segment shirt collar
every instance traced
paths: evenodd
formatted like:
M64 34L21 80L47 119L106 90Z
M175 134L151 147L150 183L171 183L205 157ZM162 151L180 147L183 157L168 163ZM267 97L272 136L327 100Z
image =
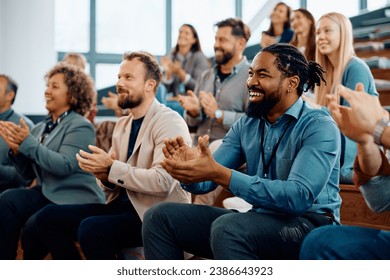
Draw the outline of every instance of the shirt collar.
M184 57L181 53L177 52L175 55L177 60L181 61L181 62L185 60L187 60L192 56L193 52L191 51L189 51Z
M248 60L247 59L244 55L240 62L233 67L233 71L232 71L231 75L235 75L236 74L244 68L247 68L249 64ZM219 66L218 64L215 64L213 68L214 68L214 73L217 73Z
M290 107L278 120L279 120L285 116L286 115L291 116L298 120L301 114L301 112L303 109L304 104L302 99L300 96L295 103L291 106Z
M12 108L11 108L6 111L2 113L0 113L0 120L6 120L11 116L13 112Z

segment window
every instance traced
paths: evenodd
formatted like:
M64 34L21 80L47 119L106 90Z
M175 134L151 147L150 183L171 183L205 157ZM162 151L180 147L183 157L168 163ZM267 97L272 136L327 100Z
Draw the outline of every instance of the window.
M97 64L96 67L96 88L99 89L108 87L116 84L118 77L119 68L120 64L110 64L106 63L104 64Z
M166 43L165 21L166 23L165 1L157 0L140 1L138 0L96 0L96 51L99 53L111 53L122 54L126 51L135 51L142 50L147 51L155 55L165 55Z
M172 0L172 46L176 45L179 29L182 24L187 23L191 24L194 26L198 33L202 49L206 56L214 56L214 50L215 32L214 25L219 21L229 17L235 17L235 0L212 0L214 1L206 0Z
M269 25L269 14L259 20L255 18L258 13L269 0L150 0L145 1L139 0L55 0L55 46L58 53L58 59L62 58L65 52L73 51L84 53L88 59L91 76L96 80L97 90L115 84L118 69L124 52L129 51L145 50L157 56L166 55L176 43L179 29L183 23L192 24L198 32L202 48L206 56L214 56L215 23L226 18L240 16L246 24L254 23L251 29L252 35L247 46L259 44L262 31L267 29ZM312 12L317 21L322 14L332 11L340 12L349 17L359 14L359 0L350 1L330 0L325 2L318 0L284 0L293 9L299 8L301 4L307 3L307 9ZM383 7L390 0L367 0L368 10L372 10ZM171 32L167 33L167 28L171 28ZM90 43L90 38L96 39ZM278 1L272 1L275 5Z
M390 6L390 2L387 0L368 0L367 3L367 9L370 11L382 8L386 6L386 5Z
M90 24L90 0L56 0L55 5L55 47L57 51L68 52L72 51L79 52L89 52L89 36L90 32L89 28Z
M330 0L325 1L327 2L320 1L316 1L310 0L312 1L307 1L307 8L313 15L316 20L317 20L324 14L331 12L337 12L341 13L347 17L356 16L359 12L359 1L352 1Z

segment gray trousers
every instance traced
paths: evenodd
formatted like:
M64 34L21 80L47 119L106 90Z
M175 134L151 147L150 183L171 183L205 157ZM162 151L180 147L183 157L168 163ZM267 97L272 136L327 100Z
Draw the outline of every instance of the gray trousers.
M299 217L293 217L283 214L267 214L250 211L245 213L236 212L231 210L203 205L172 203L161 203L148 210L144 217L142 233L146 259L183 259L183 251L208 259L231 259L235 260L248 259L298 259L300 247L305 236L312 230L318 226L332 223L331 218L318 214L306 214Z

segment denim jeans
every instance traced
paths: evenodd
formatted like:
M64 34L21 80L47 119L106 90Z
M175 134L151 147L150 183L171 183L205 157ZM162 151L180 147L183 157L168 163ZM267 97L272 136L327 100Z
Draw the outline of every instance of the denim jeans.
M161 203L151 208L145 213L142 234L146 259L183 259L183 251L202 257L212 259L230 259L234 260L249 259L298 259L301 244L305 236L313 229L320 224L329 222L329 217L316 214L316 219L312 219L313 215L308 218L304 216L294 217L283 214L268 214L249 211L250 212L241 213L231 210L203 205L197 205L173 203Z
M305 239L301 249L300 258L305 260L312 259L322 260L326 259L337 260L335 259L352 260L375 260L377 259L390 260L390 231L381 230L354 226L326 226L313 230Z

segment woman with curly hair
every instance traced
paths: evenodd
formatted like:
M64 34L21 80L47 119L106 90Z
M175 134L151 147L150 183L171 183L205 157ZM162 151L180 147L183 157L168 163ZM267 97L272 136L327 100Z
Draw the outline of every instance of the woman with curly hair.
M22 119L19 125L9 122L0 122L0 134L10 148L9 157L22 176L31 180L36 179L36 184L31 188L7 190L0 195L0 259L15 259L20 233L25 259L29 259L28 252L40 252L42 256L46 256L45 246L32 237L36 234L31 226L36 214L45 207L51 204L71 204L104 203L105 199L103 193L97 185L94 176L81 170L75 156L80 150L88 149L88 145L95 143L95 135L93 125L83 116L91 107L96 93L92 79L81 69L69 64L59 63L46 74L47 87L45 91L46 107L48 111L48 116L30 131ZM34 243L28 241L34 239Z

